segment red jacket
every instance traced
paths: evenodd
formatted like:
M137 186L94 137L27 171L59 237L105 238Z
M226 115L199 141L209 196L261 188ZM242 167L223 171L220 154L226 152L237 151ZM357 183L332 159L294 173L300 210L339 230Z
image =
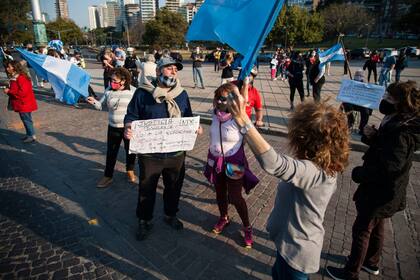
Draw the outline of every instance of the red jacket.
M15 112L19 112L24 113L31 112L37 110L37 105L35 97L32 86L31 80L24 75L20 75L14 80L10 80L10 89L8 93L12 107Z

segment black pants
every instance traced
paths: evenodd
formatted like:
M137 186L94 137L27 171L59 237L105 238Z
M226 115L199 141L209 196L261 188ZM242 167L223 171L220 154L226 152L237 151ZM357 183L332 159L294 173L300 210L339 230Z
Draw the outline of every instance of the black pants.
M107 147L106 166L104 174L107 177L112 177L117 159L118 154L120 145L122 140L124 141L124 145L126 157L126 171L130 171L134 170L135 161L136 157L136 154L128 154L129 148L129 140L125 139L123 135L124 133L124 128L117 128L109 126L108 125L107 142Z
M290 94L290 99L291 105L293 105L295 93L295 92L297 88L300 98L301 102L305 101L304 100L304 95L305 97L304 91L303 80L298 80L296 81L289 78Z
M219 72L220 68L219 60L217 59L215 59L214 62L214 69L215 73L216 71Z
M373 68L368 68L368 82L370 82L371 73L373 72L374 76L374 80L376 84L377 82L377 68L375 67Z
M322 87L325 81L322 79L317 82L319 83L313 83L312 85L313 93L313 97L315 102L318 103L320 102L321 98L320 96Z
M156 190L159 178L162 174L164 187L163 198L165 215L173 217L177 214L181 190L183 181L179 180L185 176L185 165L184 167L185 154L184 153L180 155L166 158L158 158L146 156L139 156L140 175L139 186L138 201L136 214L139 219L148 221L153 218L153 214L156 195Z
M369 218L362 215L358 214L352 228L352 244L350 256L345 268L350 279L358 279L358 275L363 264L371 266L377 266L379 262L384 242L384 231L386 219L378 218Z

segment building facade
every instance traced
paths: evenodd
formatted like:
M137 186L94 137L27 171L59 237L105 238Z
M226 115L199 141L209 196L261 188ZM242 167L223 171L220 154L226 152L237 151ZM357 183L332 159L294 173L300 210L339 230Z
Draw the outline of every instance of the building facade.
M166 0L166 2L165 6L169 11L174 12L179 12L179 8L181 7L181 1L179 0Z
M131 28L137 24L140 20L141 16L140 12L140 8L139 4L126 4L125 7L125 15L128 29L129 28Z
M187 3L189 4L182 5L178 10L178 11L184 18L190 24L193 19L198 10L195 4L193 3Z
M154 19L158 10L158 0L139 0L140 10L140 17L142 22L144 23L152 19Z
M69 17L68 7L67 0L56 0L55 4L57 17L58 18L68 19Z

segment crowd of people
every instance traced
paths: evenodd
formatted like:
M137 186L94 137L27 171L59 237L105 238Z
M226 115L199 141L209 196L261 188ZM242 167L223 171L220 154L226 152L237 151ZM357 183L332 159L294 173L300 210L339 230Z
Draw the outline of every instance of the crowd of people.
M363 165L352 169L352 180L359 185L354 197L358 215L353 225L351 253L344 268L327 267L327 271L335 279L357 279L362 269L373 274L379 274L379 262L385 236L384 227L386 220L406 207L406 190L414 153L420 146L420 90L415 82L410 81L387 84L387 92L378 108L384 117L378 128L368 125L369 110L344 103L344 111L321 101L321 89L325 82L326 68L320 63L317 51L311 51L307 54L279 49L270 62L271 78L289 80L291 112L288 127L288 137L291 155L275 151L259 132L258 127L263 126L261 95L252 83L258 74L257 66L252 69L250 75L241 81L234 80L235 57L231 51L216 55L214 71L222 70L221 85L214 91L212 121L209 130L210 141L204 175L214 187L220 216L211 231L220 235L230 222L228 205L233 204L242 222L244 247L253 247L253 233L246 201L242 195L258 187L259 181L248 165L245 145L248 145L263 170L279 179L275 203L268 221L267 230L277 249L276 260L272 269L273 279L308 279L308 274L318 272L324 236L323 220L329 201L336 190L338 177L348 165L349 153L349 128L351 121L347 113L355 110L364 111L359 129L363 135L362 139L369 147L363 158ZM132 121L165 118L190 117L194 115L188 94L177 75L184 67L182 63L172 57L169 51L146 54L144 61L138 59L133 48L105 49L100 58L104 70L103 74L105 93L99 98L92 95L85 100L99 111L104 103L108 106L106 168L96 187L105 188L111 185L120 143L124 142L128 182L135 183L135 159L139 162L139 182L137 208L138 227L136 235L138 240L145 240L153 232L153 216L159 177L163 178L163 198L164 220L173 230L183 230L183 224L178 215L180 197L186 170L185 164L186 152L182 150L166 153L130 154L128 148L133 135ZM35 74L28 75L21 62L9 61L4 65L11 84L4 91L9 97L11 109L18 112L26 130L25 142L34 142L36 138L31 115L37 108L33 86L42 86ZM201 68L205 57L197 47L191 55L194 85L205 89ZM399 62L388 57L384 60L379 81L393 69L404 69L396 66ZM368 71L374 73L375 83L377 58L374 53L365 64ZM313 101L306 101L303 80L304 74L312 89ZM67 60L64 53L51 48L41 52ZM75 52L70 61L81 67L85 67L80 53ZM354 75L356 81L365 82L362 69ZM302 104L294 106L294 96L297 89ZM200 126L196 133L200 135L204 132ZM256 118L252 122L253 109Z

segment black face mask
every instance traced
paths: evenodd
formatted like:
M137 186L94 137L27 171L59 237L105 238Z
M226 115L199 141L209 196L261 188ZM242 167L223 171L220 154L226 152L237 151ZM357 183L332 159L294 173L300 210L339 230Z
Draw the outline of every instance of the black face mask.
M394 105L389 102L385 100L380 101L379 110L382 114L386 115L390 115L396 112L396 109Z

